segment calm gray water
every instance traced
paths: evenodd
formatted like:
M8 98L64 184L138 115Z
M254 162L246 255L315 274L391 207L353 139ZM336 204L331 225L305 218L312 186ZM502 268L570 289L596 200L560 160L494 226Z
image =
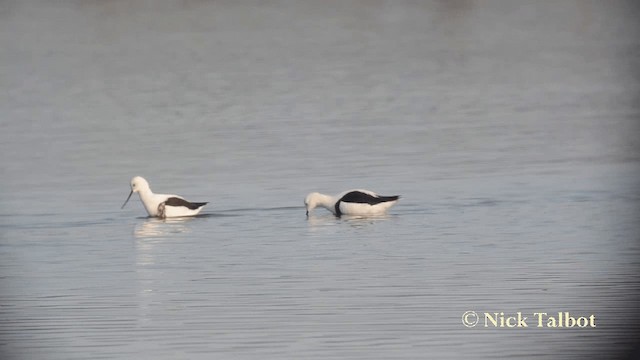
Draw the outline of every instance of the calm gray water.
M437 1L431 2L387 1L9 1L0 2L0 356L13 359L376 359L611 358L629 349L637 334L640 293L638 223L640 159L637 121L640 114L638 7L628 2ZM321 208L306 220L302 200L310 190L336 194L351 187L404 196L385 218L337 219ZM177 193L195 201L209 201L203 216L185 220L148 220L137 196L121 211L133 175L146 176L155 192ZM460 317L468 310L493 313L571 312L577 316L596 315L596 328L536 328L532 319L527 328L464 327Z

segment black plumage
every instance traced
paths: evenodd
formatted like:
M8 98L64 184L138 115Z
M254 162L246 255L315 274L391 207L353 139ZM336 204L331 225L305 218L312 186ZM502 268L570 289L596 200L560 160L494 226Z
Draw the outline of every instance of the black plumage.
M203 202L193 203L177 197L170 197L164 202L165 206L175 206L173 207L181 206L186 207L191 210L195 210L207 204L207 202Z
M375 196L359 191L351 191L341 197L335 204L335 214L337 217L341 217L342 213L340 209L340 202L351 203L359 203L364 204L375 205L380 203L398 200L399 196L396 195L392 196Z
M398 200L400 196L373 196L369 194L358 191L351 191L340 198L339 202L356 203L366 203L372 205L378 204L379 203Z

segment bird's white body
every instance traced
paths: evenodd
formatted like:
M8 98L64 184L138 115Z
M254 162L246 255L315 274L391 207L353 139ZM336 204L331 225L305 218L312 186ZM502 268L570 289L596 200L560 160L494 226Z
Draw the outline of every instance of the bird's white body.
M129 196L130 197L132 193L137 192L149 216L154 217L168 218L169 217L185 217L197 215L202 209L206 203L199 203L191 204L182 197L177 195L163 194L154 194L151 190L147 181L143 177L136 176L131 181L131 192ZM199 206L192 208L185 206L172 206L165 203L170 199L179 199L183 200L185 204L194 205L199 205Z
M160 205L170 198L174 197L183 199L185 199L177 195L161 194L153 194L150 189L148 192L139 192L140 198L149 216L154 217L158 217L161 209ZM192 216L197 215L201 211L202 207L195 210L193 210L183 207L164 206L164 216L159 217L171 217Z
M398 196L388 197L382 197L374 192L368 190L358 189L355 189L346 191L334 196L327 195L315 192L308 195L305 200L305 204L308 214L316 207L321 207L325 208L337 216L343 215L364 216L372 216L381 215L385 213L398 202ZM345 195L359 193L360 196L366 197L370 197L373 203L363 202L352 202L345 200ZM385 198L390 200L379 200ZM338 207L335 206L339 202ZM366 199L361 200L366 202Z

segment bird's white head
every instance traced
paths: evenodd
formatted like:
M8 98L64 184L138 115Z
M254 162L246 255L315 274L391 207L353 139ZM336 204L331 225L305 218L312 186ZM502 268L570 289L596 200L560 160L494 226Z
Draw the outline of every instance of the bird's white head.
M136 176L131 179L130 185L131 187L131 191L121 208L122 209L128 202L130 198L134 192L137 193L142 191L146 191L150 189L148 183L144 178L139 176Z
M319 200L322 196L320 193L314 192L307 195L304 202L305 203L306 211L306 215L308 216L311 211L316 207L318 206L318 202Z
M139 176L136 176L131 179L130 185L131 187L131 191L135 193L149 189L149 183L144 178Z

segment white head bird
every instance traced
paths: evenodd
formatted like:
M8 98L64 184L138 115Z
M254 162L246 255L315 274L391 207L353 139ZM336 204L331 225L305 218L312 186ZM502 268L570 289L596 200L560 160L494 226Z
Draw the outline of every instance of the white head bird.
M392 196L381 196L369 190L364 190L359 189L355 190L349 190L335 196L326 195L314 191L306 196L305 201L306 213L308 217L313 209L319 206L323 207L332 212L335 216L340 217L341 215L372 216L384 214L389 208L396 204L400 196L396 195Z
M138 193L143 204L149 216L163 218L174 217L196 216L208 202L202 202L192 203L177 195L155 194L152 192L146 179L136 175L130 182L131 191L121 208L126 205L133 193Z

